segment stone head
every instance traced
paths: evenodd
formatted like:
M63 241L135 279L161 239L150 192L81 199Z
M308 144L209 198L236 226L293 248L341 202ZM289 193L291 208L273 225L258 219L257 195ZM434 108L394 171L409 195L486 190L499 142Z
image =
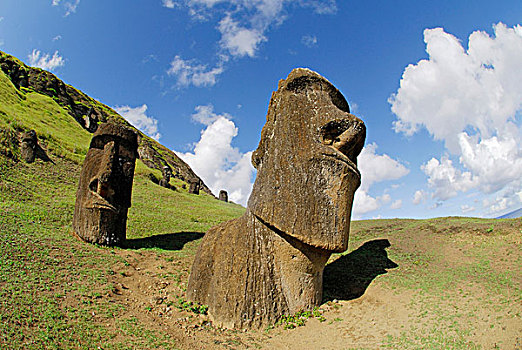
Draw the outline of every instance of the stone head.
M331 251L343 251L347 249L351 211L355 190L360 186L360 175L357 165L357 158L364 145L366 130L363 122L350 113L349 106L342 94L327 80L311 70L299 68L293 70L286 79L279 82L278 90L272 95L265 125L262 131L260 144L252 157L253 166L257 169L257 177L248 204L250 211L258 218L275 229L293 237L308 245Z
M163 180L164 178L167 182L169 181L171 176L172 176L172 171L169 166L165 166L162 168L162 172Z
M31 131L25 132L21 136L21 155L24 160L29 163L33 163L36 157L37 139L36 132L33 130L29 130Z
M116 124L105 123L100 125L93 135L88 152L85 158L80 177L73 222L73 228L78 236L89 242L101 244L114 245L118 244L125 240L127 212L131 204L131 195L135 164L137 156L137 134L132 130Z

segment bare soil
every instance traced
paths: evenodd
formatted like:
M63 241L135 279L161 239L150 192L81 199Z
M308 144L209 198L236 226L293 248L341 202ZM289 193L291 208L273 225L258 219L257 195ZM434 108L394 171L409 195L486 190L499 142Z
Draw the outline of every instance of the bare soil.
M395 263L396 267L392 267L375 254L366 256L362 261L367 265L380 259L380 265L386 267L377 274L369 271L370 281L354 280L352 271L342 271L337 282L353 285L336 290L325 286L325 302L320 309L325 320L311 317L304 326L288 329L281 325L265 330L227 330L213 327L207 316L178 309L175 305L178 298L184 298L184 289L192 262L193 255L170 257L152 250L115 250L128 264L118 263L113 269L115 273L111 278L114 288L107 297L125 306L125 314L119 317L136 317L145 328L166 332L176 339L176 344L182 349L320 349L437 348L520 349L522 334L522 308L520 290L522 282L519 269L513 276L513 280L506 285L500 285L494 271L504 272L520 267L521 243L520 220L513 225L505 224L497 235L478 234L481 228L466 229L465 225L438 233L427 227L366 241L371 242L388 240L390 247L384 250L385 258ZM481 264L480 259L487 259L487 273L473 271L472 266ZM461 276L453 270L459 266L465 275L469 269L468 275ZM342 297L343 289L346 297L330 300L328 294ZM349 255L332 257L332 263L345 258ZM360 251L364 245L359 242L353 244ZM110 326L114 320L100 320ZM325 273L335 274L340 272L327 269ZM362 291L353 288L358 284Z

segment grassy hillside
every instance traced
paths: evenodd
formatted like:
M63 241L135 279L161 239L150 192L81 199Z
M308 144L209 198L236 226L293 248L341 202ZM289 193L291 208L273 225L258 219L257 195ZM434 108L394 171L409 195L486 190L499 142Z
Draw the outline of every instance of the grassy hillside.
M127 232L129 242L126 248L99 247L78 241L70 232L80 166L91 136L52 98L35 92L16 89L9 78L0 72L0 250L0 349L226 349L262 348L271 349L514 349L522 345L522 219L505 220L458 218L441 218L426 220L374 220L353 222L348 253L333 255L325 271L324 304L312 314L288 315L279 325L258 331L224 330L213 327L204 309L184 302L186 284L196 249L205 231L215 224L241 215L245 208L216 200L210 195L190 195L181 188L181 180L176 179L177 191L168 190L150 181L150 174L160 175L138 160ZM39 161L29 165L19 161L18 133L35 128L42 144L55 164Z

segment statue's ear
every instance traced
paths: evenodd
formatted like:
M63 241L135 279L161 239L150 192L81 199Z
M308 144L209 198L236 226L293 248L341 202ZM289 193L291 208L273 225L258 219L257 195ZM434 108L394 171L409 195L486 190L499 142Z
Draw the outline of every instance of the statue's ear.
M252 164L254 167L254 168L258 169L258 166L261 164L262 160L262 156L264 152L259 148L253 152L251 160Z

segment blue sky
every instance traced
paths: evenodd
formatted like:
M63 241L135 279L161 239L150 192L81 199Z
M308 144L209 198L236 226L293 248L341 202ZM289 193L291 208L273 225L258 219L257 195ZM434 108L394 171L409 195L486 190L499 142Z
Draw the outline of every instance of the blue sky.
M250 152L257 147L271 93L294 67L307 67L320 73L338 87L348 100L353 113L364 120L368 130L366 146L359 159L363 183L356 196L353 217L358 218L395 217L475 216L494 217L522 207L522 49L522 6L519 1L419 1L259 0L90 0L1 0L0 5L0 50L16 56L29 64L51 70L62 79L117 110L137 127L176 152L185 159L215 192L226 188L232 200L245 204L255 175L250 163Z

